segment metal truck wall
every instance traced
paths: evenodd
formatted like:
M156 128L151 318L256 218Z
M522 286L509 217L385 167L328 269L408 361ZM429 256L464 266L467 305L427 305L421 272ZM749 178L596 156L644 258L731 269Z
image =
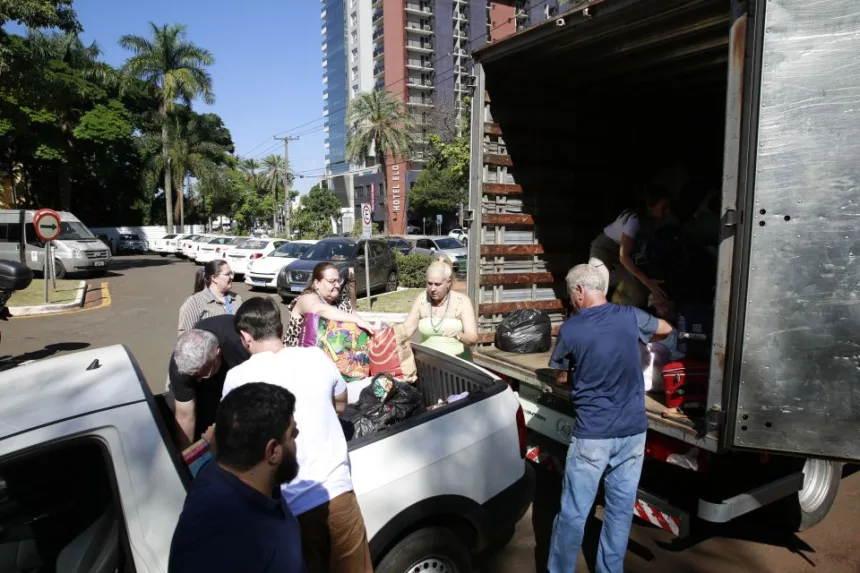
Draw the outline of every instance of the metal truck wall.
M860 215L860 23L856 0L772 0L758 2L757 18L765 17L760 32L762 51L757 149L753 149L754 189L745 215L749 252L745 307L736 398L734 446L854 460L860 459Z

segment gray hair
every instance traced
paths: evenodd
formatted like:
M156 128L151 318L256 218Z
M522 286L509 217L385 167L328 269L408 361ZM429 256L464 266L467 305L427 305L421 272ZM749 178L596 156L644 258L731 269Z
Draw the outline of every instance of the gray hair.
M579 264L570 269L566 277L566 281L568 292L574 292L579 285L586 291L598 291L605 294L606 288L606 281L602 273L595 266L588 264Z
M179 374L197 378L216 360L219 349L219 341L213 333L197 329L193 329L183 332L178 338L174 350L173 356Z

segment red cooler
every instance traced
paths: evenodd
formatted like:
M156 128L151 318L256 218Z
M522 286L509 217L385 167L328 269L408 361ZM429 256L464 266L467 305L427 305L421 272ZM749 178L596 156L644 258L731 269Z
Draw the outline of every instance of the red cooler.
M707 400L709 369L709 361L687 358L683 358L680 360L667 363L662 369L666 400L666 406L670 408L680 407L684 409L704 408Z

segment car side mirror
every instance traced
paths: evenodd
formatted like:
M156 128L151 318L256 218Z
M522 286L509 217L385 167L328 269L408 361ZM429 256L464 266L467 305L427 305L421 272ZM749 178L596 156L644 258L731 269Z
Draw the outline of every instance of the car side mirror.
M434 253L436 252L436 248L435 247L431 247L430 251L432 252L430 253Z

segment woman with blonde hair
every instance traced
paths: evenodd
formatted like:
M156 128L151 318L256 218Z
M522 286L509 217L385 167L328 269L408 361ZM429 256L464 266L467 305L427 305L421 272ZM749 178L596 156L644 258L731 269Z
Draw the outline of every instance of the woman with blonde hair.
M421 343L426 346L468 360L472 358L470 347L477 342L477 323L475 313L470 299L463 294L453 291L453 266L447 258L438 258L428 268L427 273L426 292L419 295L414 302L404 325L406 336L412 336L417 329L421 334Z

